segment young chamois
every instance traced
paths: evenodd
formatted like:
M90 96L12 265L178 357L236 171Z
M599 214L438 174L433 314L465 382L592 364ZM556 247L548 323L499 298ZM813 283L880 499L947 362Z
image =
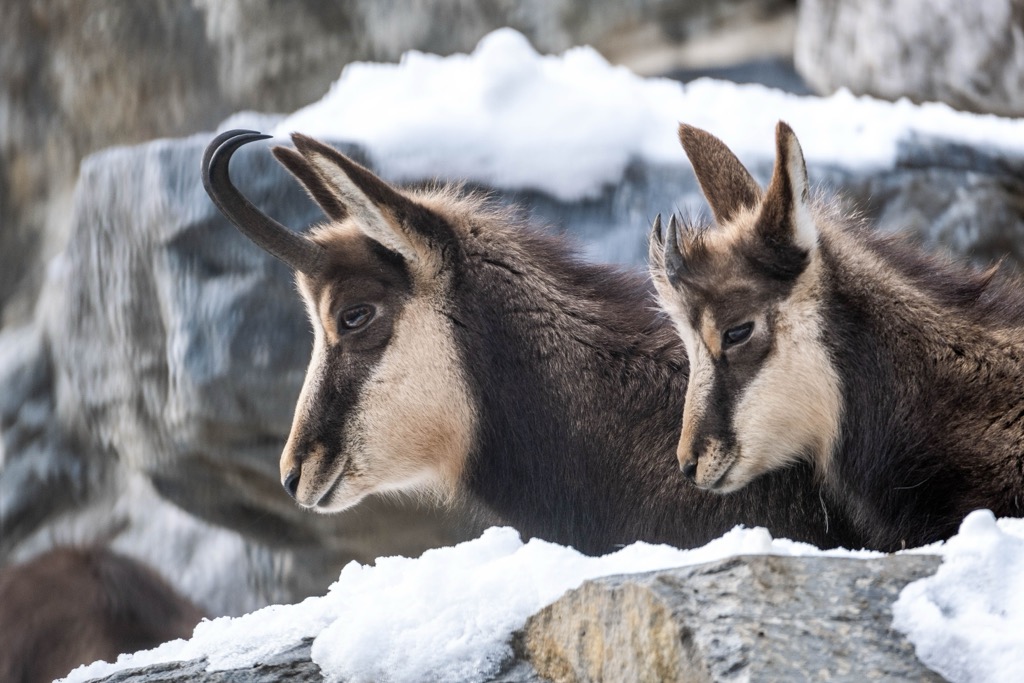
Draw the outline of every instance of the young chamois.
M981 272L925 255L901 238L882 235L810 195L802 151L791 128L779 122L775 171L765 193L722 142L703 130L681 125L680 137L717 224L680 226L673 217L664 236L656 225L650 244L651 269L661 304L674 321L687 350L691 371L677 453L684 474L702 489L725 493L756 483L761 476L796 463L812 463L827 492L873 548L890 549L948 538L969 511L986 507L1003 516L1024 514L1024 288L990 270Z
M189 637L203 615L199 608L180 595L150 568L132 559L102 547L73 548L60 546L25 563L0 570L0 681L7 683L46 683L66 675L75 667L102 659L113 663L120 654L151 648L170 640Z
M272 151L322 208L330 220L306 233L295 233L254 208L229 181L229 158L240 145L270 136L235 130L216 137L203 156L203 177L208 193L228 219L263 249L291 265L314 330L312 357L280 463L283 486L300 505L320 512L343 511L372 493L424 493L472 500L522 532L598 554L640 539L686 547L704 544L737 524L766 526L775 534L826 546L863 546L837 513L826 510L809 470L767 477L737 496L722 497L697 490L679 477L674 452L688 368L683 349L667 318L656 310L647 278L577 260L563 241L528 229L508 211L454 190L398 190L331 147L294 134L295 149L275 147Z

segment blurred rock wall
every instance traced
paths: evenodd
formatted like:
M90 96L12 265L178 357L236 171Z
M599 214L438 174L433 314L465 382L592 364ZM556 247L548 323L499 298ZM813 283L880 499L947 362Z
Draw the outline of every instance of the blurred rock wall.
M939 101L961 110L1015 117L1024 116L1024 0L983 0L976 2L957 0L800 0L796 35L795 62L802 77L822 95L844 87L855 93L893 100L904 96L916 102Z

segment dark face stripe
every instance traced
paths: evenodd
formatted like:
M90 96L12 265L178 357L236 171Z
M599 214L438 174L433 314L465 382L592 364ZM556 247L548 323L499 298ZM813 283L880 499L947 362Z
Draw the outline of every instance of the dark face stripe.
M717 439L728 453L734 452L737 444L737 436L733 428L735 410L746 388L758 375L771 357L774 346L774 327L775 315L770 311L761 315L755 325L757 336L752 336L745 344L728 349L723 349L717 359L708 351L707 355L712 366L711 387L707 394L707 404L698 424L694 425L693 442L694 452L699 456L705 452L710 439ZM708 340L698 333L701 343L706 344ZM714 334L721 334L723 325L719 325ZM712 313L713 320L723 319L720 313L717 317ZM699 309L698 319L703 318L703 309Z
M402 259L363 235L339 237L336 244L325 239L330 260L321 280L309 284L309 294L312 299L314 324L324 328L323 353L319 366L310 370L316 377L315 387L297 408L297 420L292 438L292 453L301 467L315 454L315 469L301 474L322 481L330 478L337 467L342 448L353 436L346 433L346 423L357 408L363 388L390 344L395 323L411 293L411 281ZM364 305L372 306L376 313L366 326L355 331L347 331L338 327L337 319L346 309Z

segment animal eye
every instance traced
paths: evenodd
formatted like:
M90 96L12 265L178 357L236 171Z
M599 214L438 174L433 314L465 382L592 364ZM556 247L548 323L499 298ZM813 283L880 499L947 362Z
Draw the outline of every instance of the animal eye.
M340 313L338 317L338 326L340 331L348 331L357 329L365 325L372 319L375 314L375 310L373 306L365 304L361 304L347 308Z
M746 341L750 336L754 326L754 322L748 322L743 324L733 327L725 331L722 336L722 343L723 349L738 345Z

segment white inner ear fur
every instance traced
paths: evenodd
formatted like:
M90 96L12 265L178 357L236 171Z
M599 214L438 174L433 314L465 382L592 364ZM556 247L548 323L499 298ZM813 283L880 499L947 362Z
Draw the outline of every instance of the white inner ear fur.
M816 247L818 239L818 229L810 207L809 185L805 162L799 143L794 135L789 135L788 158L784 160L789 178L793 196L793 239L797 246L812 253Z
M308 159L336 193L349 212L350 217L364 234L385 247L399 254L408 262L413 264L419 261L418 251L408 235L385 217L381 211L349 177L344 171L328 158L314 152L307 155Z

